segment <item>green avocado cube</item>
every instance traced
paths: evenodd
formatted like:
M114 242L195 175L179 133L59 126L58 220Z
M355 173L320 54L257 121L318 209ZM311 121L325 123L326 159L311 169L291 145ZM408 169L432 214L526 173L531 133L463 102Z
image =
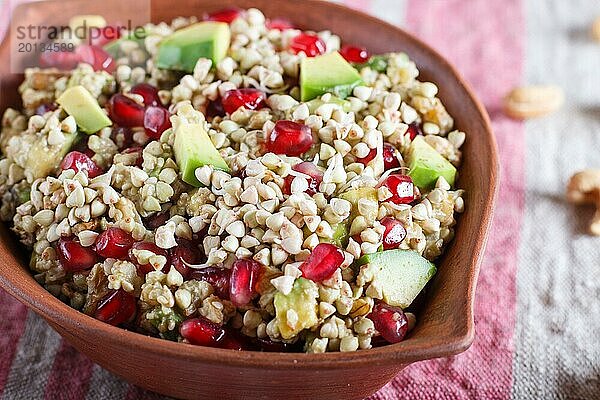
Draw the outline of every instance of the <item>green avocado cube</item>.
M283 339L290 339L305 329L309 329L318 324L317 303L318 291L317 285L313 282L304 278L298 278L294 283L293 287L290 293L286 295L278 291L274 297L274 303L276 314L276 322ZM293 322L288 320L289 311L295 312L298 318Z
M345 113L351 111L351 105L350 101L341 99L332 95L330 99L327 103L320 98L316 98L307 102L306 105L308 106L310 114L314 114L319 107L324 104L334 104L340 106Z
M357 86L362 82L361 77L357 70L351 65L337 52L332 52L321 56L305 58L301 61L300 74L301 101L305 102L329 92L343 100L352 93L353 88Z
M174 131L174 150L176 162L180 170L183 181L195 187L199 187L203 186L198 180L195 175L196 169L205 165L211 165L218 169L230 172L229 167L213 144L208 134L202 125L198 124L182 124Z
M46 141L36 141L29 150L26 162L26 170L30 172L35 179L48 176L50 174L58 168L63 158L70 150L74 144L78 141L80 134L76 133L64 133L65 140L62 144L53 146L48 146Z
M358 209L358 204L360 199L364 199L378 204L378 200L377 189L370 187L360 187L362 188L352 189L340 194L340 198L348 201L351 203L352 207L351 217L353 218L359 214ZM364 215L369 221L373 221L377 219L378 207L374 207L367 215Z
M422 136L417 136L412 142L408 152L407 158L409 169L408 175L411 177L415 185L421 189L434 189L437 180L441 175L452 186L454 185L457 169L445 158L424 140Z
M79 85L67 89L56 101L69 115L73 116L81 131L90 134L97 133L100 129L113 125L110 119L102 109L95 98L83 86Z
M357 262L361 269L360 274L373 277L371 284L377 285L381 289L383 296L383 301L390 305L405 308L409 306L423 289L427 283L436 273L436 266L413 250L397 250L390 250L369 254L360 258Z
M231 32L227 23L209 21L197 23L177 31L163 40L159 45L157 64L158 68L192 72L199 58L204 58L211 59L214 66L225 57L229 48Z

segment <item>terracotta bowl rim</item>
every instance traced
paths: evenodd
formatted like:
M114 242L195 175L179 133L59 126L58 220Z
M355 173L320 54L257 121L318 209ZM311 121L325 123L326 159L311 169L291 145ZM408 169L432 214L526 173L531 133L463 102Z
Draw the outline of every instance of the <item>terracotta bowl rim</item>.
M109 325L72 308L55 297L39 285L31 286L35 289L29 289L23 280L14 280L6 274L0 274L0 286L21 302L54 324L61 325L79 325L108 341L136 350L141 350L165 356L186 360L202 361L209 364L221 364L226 363L233 366L261 366L288 367L296 369L332 368L341 369L373 362L388 364L406 363L460 353L470 346L474 338L474 297L477 278L493 212L490 210L481 216L480 231L486 239L478 242L474 247L477 260L470 265L472 281L467 283L465 298L468 304L460 335L423 339L416 336L397 344L349 353L340 353L336 352L319 354L260 352L256 351L236 351L179 343L149 336ZM399 31L410 41L422 48L427 55L453 76L458 85L463 88L476 110L491 149L489 162L492 171L496 173L489 182L490 188L485 204L493 205L498 193L498 178L499 167L496 142L488 114L470 86L451 64L435 50L413 35L396 26L360 11L352 9L336 3L329 3L319 0L305 0L315 6L341 10L347 13L355 14L357 18L368 20Z

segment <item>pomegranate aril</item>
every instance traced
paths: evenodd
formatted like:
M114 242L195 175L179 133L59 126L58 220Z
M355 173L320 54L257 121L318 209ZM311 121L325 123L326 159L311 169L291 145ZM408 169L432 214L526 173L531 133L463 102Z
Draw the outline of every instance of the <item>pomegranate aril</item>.
M182 337L186 339L190 343L196 345L214 347L220 347L222 341L225 334L224 328L203 317L199 317L197 318L189 319L181 323L179 331Z
M220 117L224 117L226 114L224 109L220 98L217 99L213 101L210 101L206 109L206 117L210 120L215 117L219 116Z
M306 261L299 267L304 277L315 282L321 282L331 277L344 261L345 257L343 252L339 248L332 244L326 243L319 243L313 250Z
M157 213L145 218L144 219L145 226L149 229L154 230L161 226L165 224L170 217L170 215L169 211L166 211Z
M103 70L107 72L112 74L116 69L116 64L113 59L111 55L102 48L97 46L81 45L76 48L75 52L79 57L81 62L86 63L92 66L95 71L99 71Z
M112 258L124 260L128 257L128 252L135 242L131 234L117 227L111 227L100 234L96 240L95 247L96 253L102 257L107 258Z
M291 21L288 20L283 18L274 18L276 19L268 20L266 24L266 25L268 29L274 29L282 31L285 30L290 29L294 29L294 26Z
M400 163L396 155L397 151L395 147L389 143L385 143L383 147L383 152L384 170L387 170L400 167Z
M371 313L367 317L372 320L375 328L386 341L390 343L397 343L403 340L408 330L408 321L405 314L401 308L394 307L380 301L379 303L375 304Z
M81 56L74 51L65 51L51 52L53 51L42 52L39 59L40 67L45 68L57 68L61 70L70 70L76 68L81 61Z
M220 344L221 348L240 351L247 350L254 350L255 348L249 337L242 334L239 331L231 329L226 329L223 339Z
M160 248L155 244L151 242L135 242L131 247L128 252L128 258L132 263L136 265L137 269L139 275L143 276L150 272L155 271L154 266L149 263L145 264L140 264L134 254L134 250L138 251L145 250L164 257L166 258L166 262L161 270L165 272L167 268L170 264L170 259L168 251L164 249Z
M213 21L229 23L233 22L236 18L240 16L242 11L241 9L235 7L231 7L206 14L205 15L204 19L208 21Z
M150 106L146 108L144 116L144 126L146 134L151 138L158 140L161 136L164 131L171 127L170 114L168 110L162 107Z
M326 50L326 46L324 41L317 36L311 34L301 33L292 39L290 45L290 49L296 54L303 52L309 57L313 57L324 54Z
M349 62L360 64L367 62L371 56L370 55L366 48L354 46L343 46L340 51L340 54Z
M209 283L215 291L215 294L222 299L229 299L230 284L231 270L214 267L207 267L209 268L196 269L192 270L189 278Z
M412 123L408 125L407 134L409 135L410 139L411 140L412 140L418 135L422 135L422 132L418 124L416 123Z
M144 104L146 107L151 106L161 106L162 104L159 97L157 88L147 83L141 83L132 87L130 93L139 95L143 97Z
M383 246L384 250L394 249L398 248L398 247L405 238L407 234L406 230L403 224L398 220L394 218L390 217L386 217L381 220L381 224L386 228L383 235Z
M83 153L76 151L71 151L64 157L60 165L61 170L73 169L76 173L82 171L87 171L88 178L93 178L103 173L103 170L87 155Z
M68 272L76 272L92 268L100 259L94 251L92 247L83 247L77 240L73 239L62 238L58 240L57 251L61 266Z
M54 103L45 103L38 106L35 111L35 114L38 115L42 116L47 113L47 112L56 110L58 108L56 104Z
M263 339L259 338L256 341L260 350L264 352L297 352L301 350L298 345L298 343L292 343L276 342L270 339L266 338Z
M199 249L192 244L193 243L184 239L178 239L178 245L170 250L171 265L185 278L187 278L190 272L190 268L185 264L194 264L198 263L199 259Z
M94 314L94 317L99 320L110 324L116 326L129 321L133 318L137 310L137 302L135 297L121 289L112 292L100 302Z
M407 204L411 203L415 200L415 196L414 185L412 180L409 176L397 174L393 174L388 176L382 184L387 187L392 192L392 197L387 200L397 204Z
M314 163L308 162L302 162L292 167L293 170L304 174L310 176L307 178L308 184L308 188L305 192L311 196L317 193L320 185L323 179L323 171L318 168ZM283 192L288 195L291 194L291 187L294 177L293 175L288 175L284 180L284 185Z
M256 286L260 279L263 269L262 265L253 260L241 259L237 259L234 263L231 269L230 286L230 299L235 306L243 306L248 304L256 294Z
M145 111L143 107L127 96L120 94L116 94L110 99L108 108L109 110L109 115L113 122L124 127L140 127L144 126L144 119Z
M365 158L357 158L356 161L366 166L366 165L376 157L377 153L377 149L371 149Z
M284 154L290 156L299 156L309 150L313 143L312 131L308 126L291 121L284 120L276 121L274 128L269 134L266 140L266 146L269 151L278 154Z
M227 113L232 114L241 107L243 107L248 110L255 110L260 109L266 106L266 94L258 89L250 88L244 88L240 89L228 90L223 96L221 100L224 109Z
M109 25L102 28L97 28L96 35L89 37L89 41L91 45L97 46L101 47L111 42L120 38L121 36L121 32L119 28L115 26Z

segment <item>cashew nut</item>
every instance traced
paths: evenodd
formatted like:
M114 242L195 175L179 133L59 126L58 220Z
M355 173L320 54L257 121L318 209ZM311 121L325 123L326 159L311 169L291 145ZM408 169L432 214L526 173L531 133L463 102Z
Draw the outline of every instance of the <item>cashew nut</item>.
M572 203L577 204L592 204L596 206L596 211L589 228L590 233L597 236L600 236L600 169L589 169L577 173L571 177L567 187L567 200Z

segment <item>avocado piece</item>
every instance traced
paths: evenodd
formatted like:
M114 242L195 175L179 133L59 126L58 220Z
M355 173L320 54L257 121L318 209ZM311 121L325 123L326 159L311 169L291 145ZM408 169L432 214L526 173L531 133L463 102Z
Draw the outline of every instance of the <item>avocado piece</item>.
M190 26L177 31L163 40L159 45L157 64L158 67L164 69L179 70L188 72L192 72L199 58L204 58L211 59L214 66L226 56L229 47L231 34L228 23L207 21L194 24Z
M307 102L306 105L308 106L310 114L314 114L319 107L324 104L335 104L340 106L345 113L351 111L351 104L348 100L343 100L335 96L331 96L331 98L327 103L320 98L316 98Z
M414 251L410 250L398 250L390 250L369 254L362 257L357 261L357 265L361 266L359 275L373 276L371 283L380 287L383 294L383 301L392 306L406 308L410 305L437 271L435 265Z
M202 125L198 124L182 124L175 130L174 147L175 158L180 170L183 181L195 187L199 187L203 186L198 180L195 175L196 169L205 165L211 165L218 169L229 172L229 167L213 144L208 134Z
M317 304L318 288L314 282L304 278L298 278L294 283L293 287L290 293L286 295L278 291L274 297L274 304L276 312L276 319L279 330L283 339L290 339L303 330L311 328L318 323L318 308ZM294 325L288 324L288 311L294 311L298 317L298 322Z
M388 65L388 60L387 56L383 55L373 55L367 62L358 65L359 70L360 69L368 67L375 71L382 73L386 72Z
M374 201L372 202L378 203L377 189L370 187L361 187L361 188L349 190L341 194L339 197L350 202L352 205L352 209L351 216L356 216L358 213L358 203L360 199L364 199ZM377 218L378 209L364 216L369 220L374 222Z
M410 170L408 174L412 179L415 185L421 189L430 189L434 188L437 180L441 175L453 187L456 176L456 168L446 159L424 140L422 136L417 136L412 142L409 149L407 157L408 165Z
M332 226L333 231L333 235L331 239L321 238L320 239L321 242L330 243L336 245L337 247L344 248L347 246L349 237L348 232L348 226L344 221L339 223Z
M102 48L114 58L112 59L117 59L125 56L124 52L121 49L121 45L125 42L133 42L137 43L138 47L142 50L147 54L145 46L145 39L147 35L144 29L139 26L134 32L130 32L129 34L118 39L113 40L107 43Z
M113 125L110 119L102 109L95 98L83 86L79 85L68 88L56 101L70 115L74 117L81 131L90 134L97 132L101 129Z
M327 54L315 57L306 58L301 61L300 74L301 101L305 102L313 99L325 93L329 92L342 99L344 99L352 93L353 88L357 86L362 82L361 77L357 70L351 65L337 52Z
M48 146L45 140L39 140L34 143L29 150L26 163L25 170L31 173L32 177L35 179L47 176L57 169L65 155L69 152L71 148L79 139L79 134L75 133L64 133L65 141L60 145Z

